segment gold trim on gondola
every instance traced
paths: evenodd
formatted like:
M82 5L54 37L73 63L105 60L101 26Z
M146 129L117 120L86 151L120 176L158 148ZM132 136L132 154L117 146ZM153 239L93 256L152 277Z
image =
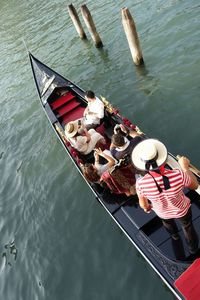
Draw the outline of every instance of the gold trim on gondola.
M100 96L102 101L104 105L104 106L109 113L114 113L116 110L106 98L102 96Z
M68 142L68 141L65 135L63 130L61 129L57 123L55 123L54 126L59 135L64 142Z

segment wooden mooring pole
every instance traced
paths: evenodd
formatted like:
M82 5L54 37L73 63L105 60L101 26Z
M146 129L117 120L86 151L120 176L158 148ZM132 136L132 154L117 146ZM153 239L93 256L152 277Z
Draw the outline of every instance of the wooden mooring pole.
M143 56L142 53L138 36L135 24L133 19L128 9L126 7L121 10L122 16L122 22L124 29L128 42L131 53L133 60L136 65L140 65L144 64Z
M87 39L87 37L84 31L78 15L76 10L73 5L74 4L70 4L69 6L68 4L68 11L74 25L78 34L81 39Z
M96 47L98 48L102 48L103 46L103 44L99 35L97 31L91 15L89 10L85 4L81 6L81 10L84 21L89 31L94 42Z

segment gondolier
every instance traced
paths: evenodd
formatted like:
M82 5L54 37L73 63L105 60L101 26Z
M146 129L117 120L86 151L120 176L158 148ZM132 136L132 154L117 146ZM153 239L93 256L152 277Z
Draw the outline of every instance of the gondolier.
M183 188L186 187L195 190L199 186L196 178L189 169L189 161L186 157L182 157L178 160L182 170L177 169L171 170L164 168L168 155L165 145L159 141L154 139L148 139L143 141L136 146L132 153L132 161L136 168L148 172L144 177L137 180L136 188L139 199L139 203L146 213L153 209L162 220L163 225L175 240L179 239L178 229L174 219L176 219L180 221L187 241L189 246L189 250L193 255L198 249L198 239L192 223L191 203L189 198L183 193Z

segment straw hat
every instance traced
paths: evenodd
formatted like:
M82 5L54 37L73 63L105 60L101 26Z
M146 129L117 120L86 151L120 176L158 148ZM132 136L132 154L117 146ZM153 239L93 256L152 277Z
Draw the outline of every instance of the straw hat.
M74 121L76 122L70 122L66 124L65 129L65 133L66 137L70 138L71 137L75 136L78 130L78 122Z
M165 163L167 159L168 153L166 148L164 144L161 142L155 139L146 139L134 147L132 154L132 161L135 167L140 170L152 170L156 169Z

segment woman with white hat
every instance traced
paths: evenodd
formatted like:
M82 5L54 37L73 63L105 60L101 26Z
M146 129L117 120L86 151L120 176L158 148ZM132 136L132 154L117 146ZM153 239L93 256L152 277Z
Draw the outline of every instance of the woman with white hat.
M90 129L89 131L85 128L80 128L79 122L78 121L74 121L66 124L65 129L65 134L68 140L72 146L82 154L86 155L90 153L96 146L98 142L105 145L105 141L104 137L93 129Z
M138 179L136 183L136 189L138 196L140 205L147 213L151 211L151 208L161 218L164 226L175 241L179 239L177 224L176 226L174 219L180 220L184 234L189 246L190 253L195 253L198 249L198 239L192 223L191 203L189 198L184 195L183 188L186 187L190 189L197 189L198 185L197 179L189 169L189 160L185 157L181 157L178 161L182 170L177 169L169 170L164 167L168 156L167 150L164 144L155 139L146 139L138 144L134 149L132 153L132 161L135 167L140 170L146 171L146 175L143 177Z

